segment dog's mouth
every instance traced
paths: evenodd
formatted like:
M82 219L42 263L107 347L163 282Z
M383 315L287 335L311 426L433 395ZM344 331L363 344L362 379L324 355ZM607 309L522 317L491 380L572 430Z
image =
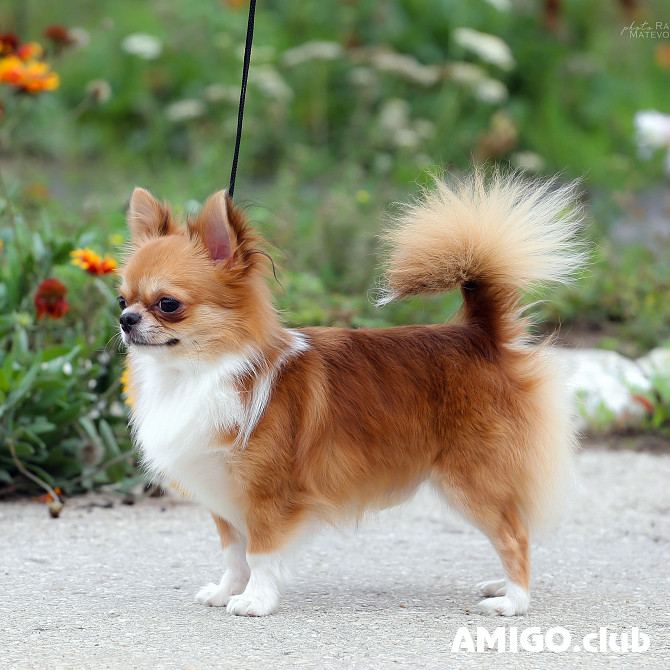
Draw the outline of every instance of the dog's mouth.
M164 342L153 342L141 339L131 334L127 335L126 345L131 345L129 344L148 347L172 347L178 344L181 341L177 338L173 338L168 340Z

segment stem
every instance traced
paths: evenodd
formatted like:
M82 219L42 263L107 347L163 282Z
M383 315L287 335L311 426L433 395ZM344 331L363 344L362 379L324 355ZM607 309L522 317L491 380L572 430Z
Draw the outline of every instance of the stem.
M12 457L17 467L22 474L48 492L54 501L62 505L63 504L59 497L50 485L34 474L28 471L18 457L15 450L13 440L9 439L8 442L9 449Z
M18 217L13 207L3 174L0 168L0 194L4 199L6 204L6 208L14 234L14 240L20 255L24 255L23 243L21 237L18 221Z
M19 232L18 229L17 218L9 194L1 169L0 170L0 192L6 203L7 211L9 215L12 226L14 229L16 238L18 243Z
M93 477L98 473L119 462L135 457L134 449L132 450L118 455L103 463L92 472L88 472L77 476L67 482L68 486L79 483L82 480L87 477Z

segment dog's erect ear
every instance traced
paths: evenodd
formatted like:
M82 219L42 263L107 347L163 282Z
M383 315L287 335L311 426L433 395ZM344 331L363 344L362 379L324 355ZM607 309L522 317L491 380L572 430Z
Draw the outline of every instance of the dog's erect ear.
M138 187L133 190L127 213L127 222L134 244L140 244L151 238L170 234L174 229L169 209L154 198L147 190Z
M237 239L230 222L230 215L232 211L232 203L225 190L221 190L212 195L205 203L194 221L189 223L189 232L191 236L197 237L202 241L209 251L210 257L213 263L231 260L234 256L237 246Z

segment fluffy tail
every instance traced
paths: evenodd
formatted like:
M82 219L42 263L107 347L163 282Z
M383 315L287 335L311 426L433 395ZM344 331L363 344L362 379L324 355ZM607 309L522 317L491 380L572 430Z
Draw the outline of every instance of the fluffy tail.
M496 172L488 181L480 169L471 175L448 184L439 179L434 190L425 192L420 199L404 208L396 225L386 232L386 240L390 249L386 264L386 287L380 305L405 296L445 292L458 286L463 290L465 322L479 325L495 342L503 343L518 337L525 328L525 322L519 318L519 289L547 282L567 282L583 261L585 256L574 239L581 222L581 207L575 202L576 181L559 187L554 179L543 182L522 177L517 174L506 175Z

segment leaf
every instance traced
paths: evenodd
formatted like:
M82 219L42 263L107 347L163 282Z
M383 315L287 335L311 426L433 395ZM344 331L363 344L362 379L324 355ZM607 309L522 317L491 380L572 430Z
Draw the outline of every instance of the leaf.
M100 435L109 452L113 455L120 455L121 453L116 437L109 423L105 419L101 419L98 423Z
M26 428L32 432L36 434L41 434L50 432L56 429L57 427L56 425L46 420L42 420L28 425Z
M104 448L104 446L93 421L89 418L85 416L79 417L79 423L93 443L101 448Z
M17 441L14 445L15 452L18 457L22 457L34 455L35 451L32 445L26 442L22 441Z
M42 359L44 362L48 362L60 357L64 356L72 351L72 348L64 345L56 346L45 349L42 353Z
M32 443L37 445L46 451L47 446L43 440L36 434L28 428L22 426L15 429L15 435L24 437L24 438Z
M20 381L16 389L9 394L5 403L0 408L0 417L3 416L6 411L21 400L21 398L29 392L40 370L41 362L41 356L38 355L34 363Z

